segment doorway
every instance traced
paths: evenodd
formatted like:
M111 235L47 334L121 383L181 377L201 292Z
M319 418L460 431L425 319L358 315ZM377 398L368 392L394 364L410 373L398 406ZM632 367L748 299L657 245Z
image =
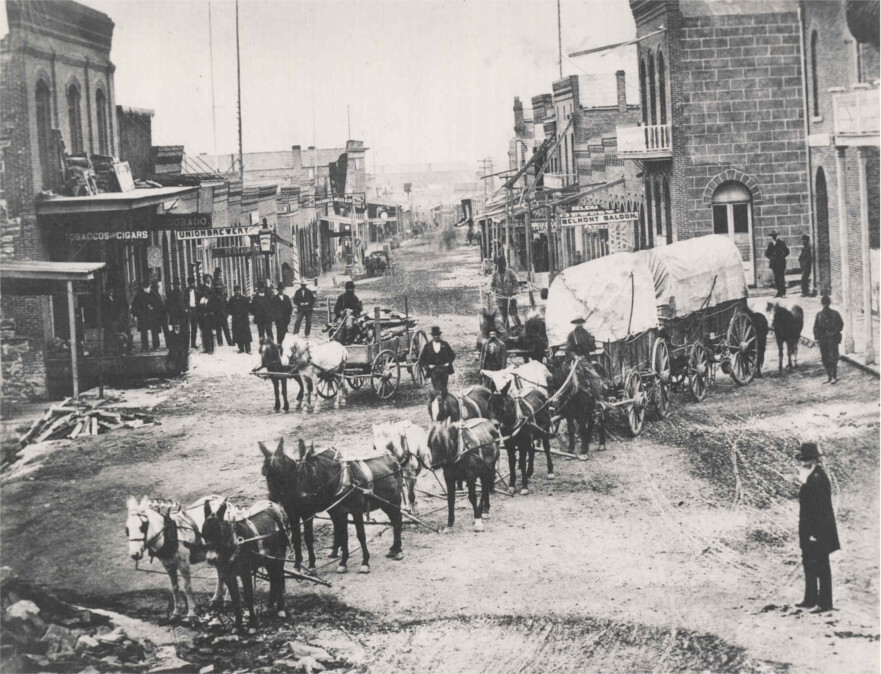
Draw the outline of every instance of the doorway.
M738 181L728 181L721 184L714 193L712 198L713 220L713 233L727 236L734 242L741 254L745 278L748 285L754 286L756 282L755 273L755 262L753 242L753 227L752 196L747 187Z
M815 208L817 232L817 239L815 243L817 276L814 283L819 291L831 292L831 264L828 201L827 185L824 171L822 167L817 170L815 185Z

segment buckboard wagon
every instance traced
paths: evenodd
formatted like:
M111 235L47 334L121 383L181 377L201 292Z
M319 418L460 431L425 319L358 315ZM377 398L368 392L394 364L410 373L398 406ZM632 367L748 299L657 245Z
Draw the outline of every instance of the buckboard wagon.
M695 400L703 400L719 366L739 385L749 384L755 375L757 358L756 332L746 307L747 292L739 249L726 237L711 235L635 253L617 253L566 269L554 281L549 290L546 319L551 352L563 348L575 318L585 318L584 328L593 335L599 346L592 359L603 378L606 392L605 407L622 411L631 434L640 434L649 406L662 419L668 415L671 389L687 389Z

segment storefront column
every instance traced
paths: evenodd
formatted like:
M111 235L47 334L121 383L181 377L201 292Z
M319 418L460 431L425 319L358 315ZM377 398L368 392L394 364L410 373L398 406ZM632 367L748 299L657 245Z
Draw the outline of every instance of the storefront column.
M868 190L867 177L867 148L862 146L858 148L858 170L860 207L861 249L863 292L863 312L865 347L865 364L875 364L875 354L873 334L871 283L872 285L869 225Z
M841 265L841 277L843 320L844 324L844 354L854 353L855 348L854 343L853 320L850 292L850 271L847 233L848 229L846 206L846 178L845 147L836 147L837 201L839 232L839 242Z
M73 397L78 399L79 393L78 368L78 349L76 327L76 319L73 286L72 281L67 281L67 298L70 338L69 342L70 346L73 386ZM102 332L102 327L98 326L99 332Z

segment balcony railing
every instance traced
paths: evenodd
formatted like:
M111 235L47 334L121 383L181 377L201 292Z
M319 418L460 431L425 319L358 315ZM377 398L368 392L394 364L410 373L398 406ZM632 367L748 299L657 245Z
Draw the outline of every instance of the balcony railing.
M863 89L847 93L835 93L833 99L835 144L843 146L878 145L881 134L881 109L879 105L877 89Z
M672 157L671 126L667 125L658 125L617 128L617 153L619 157L639 159L666 158Z

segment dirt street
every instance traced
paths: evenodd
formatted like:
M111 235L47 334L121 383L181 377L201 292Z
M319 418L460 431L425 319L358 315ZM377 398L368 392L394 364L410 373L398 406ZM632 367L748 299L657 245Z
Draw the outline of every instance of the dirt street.
M194 630L197 644L182 657L224 671L273 665L275 644L292 639L345 643L359 652L349 662L361 671L736 671L875 672L879 666L879 404L878 381L843 364L838 387L823 386L818 351L803 346L795 373L776 373L741 389L722 373L702 404L676 393L668 421L647 420L642 436L632 440L620 420L612 423L608 449L582 462L556 457L556 480L547 480L544 459L537 456L534 488L529 496L494 495L486 532L475 533L463 500L454 533L446 535L405 526L403 562L384 558L392 533L382 526L370 526L372 572L339 576L327 565L322 572L332 588L287 583L289 620L267 619L261 632L239 643L206 646L203 626ZM83 603L158 622L167 614L170 595L165 576L136 572L127 556L123 530L127 495L165 496L185 503L214 492L243 503L266 496L257 441L284 438L292 449L301 437L321 448L335 446L352 452L369 447L373 421L409 418L425 426L429 385L417 389L404 371L396 398L380 402L368 388L350 393L347 408L334 411L326 401L318 414L273 414L271 385L247 374L257 360L224 346L213 356L195 355L192 369L155 411L162 425L63 442L36 473L2 485L2 564ZM449 252L422 238L396 252L396 273L357 288L366 308L379 305L402 310L405 295L423 330L439 324L458 355L452 391L478 381L473 356L481 275L477 248L460 245ZM793 607L802 597L796 470L791 457L799 440L818 439L827 457L843 550L833 556L834 613L813 616ZM422 496L419 508L434 525L445 522L444 501ZM212 583L209 567L196 567L197 599L206 604ZM431 474L419 479L425 491L439 490ZM329 544L329 526L321 522L322 555ZM323 288L321 302L337 293ZM767 359L776 365L776 344Z

